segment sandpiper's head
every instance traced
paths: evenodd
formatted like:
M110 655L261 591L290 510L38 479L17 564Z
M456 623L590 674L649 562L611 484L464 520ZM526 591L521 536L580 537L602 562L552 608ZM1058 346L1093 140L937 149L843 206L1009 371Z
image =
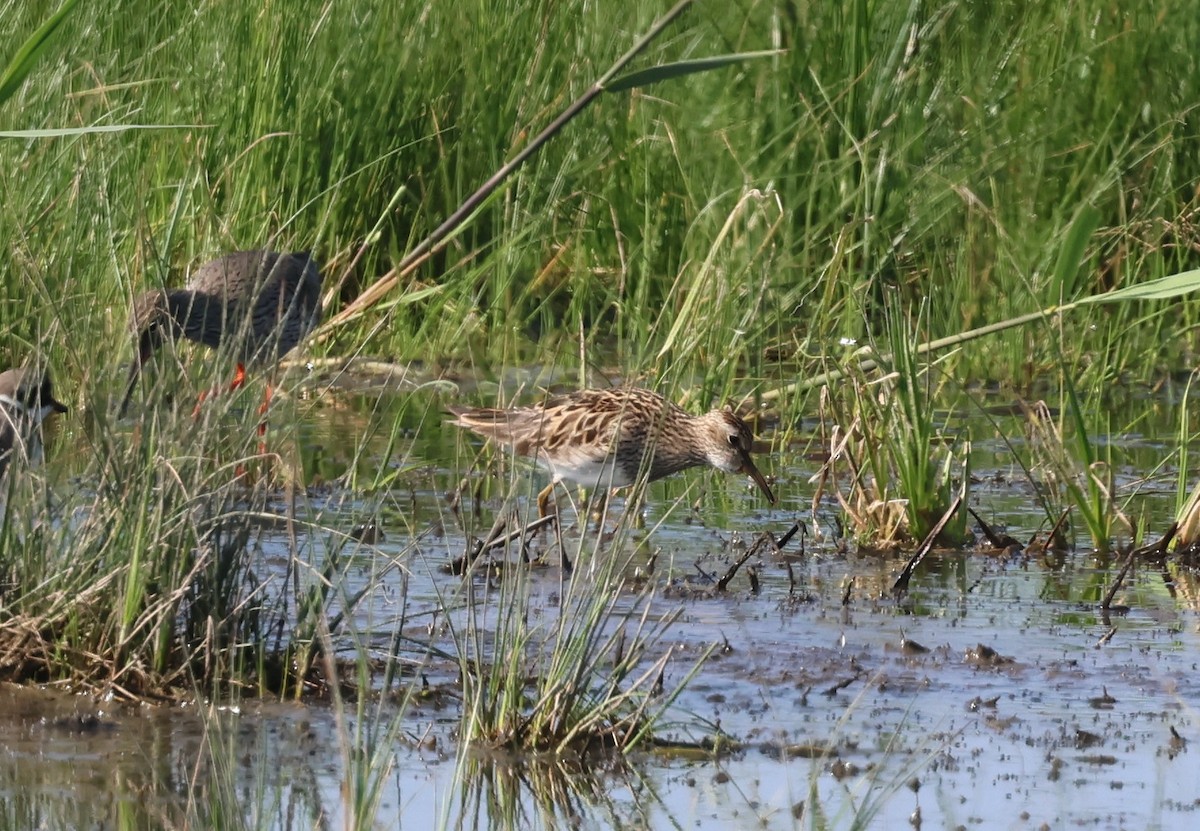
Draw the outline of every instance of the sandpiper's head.
M136 297L132 309L129 326L137 344L137 354L130 368L126 390L119 411L119 416L123 416L142 368L166 339L175 337L180 326L170 313L167 293L163 290L152 290L143 293Z
M710 465L725 472L746 474L752 479L771 503L777 501L765 478L755 465L750 455L753 442L753 435L747 423L728 408L709 413L705 418L706 422L704 452Z
M66 413L69 408L54 398L51 380L47 371L39 373L29 369L14 369L0 373L0 403L12 417L23 417L37 424L53 413Z

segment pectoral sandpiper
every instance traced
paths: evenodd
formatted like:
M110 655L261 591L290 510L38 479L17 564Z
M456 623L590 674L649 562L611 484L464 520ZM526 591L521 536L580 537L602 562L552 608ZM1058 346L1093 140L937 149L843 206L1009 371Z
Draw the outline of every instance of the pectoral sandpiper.
M650 482L693 466L707 465L726 472L747 473L771 503L776 501L767 482L750 457L753 436L748 425L728 408L693 416L655 392L638 388L584 389L535 406L510 409L449 407L456 424L512 449L517 455L533 457L553 474L552 482L538 494L539 516L547 515L554 484L564 479L605 488L628 486L636 481L640 473Z
M246 365L274 364L316 327L321 317L320 291L322 279L318 265L307 253L280 253L256 250L229 253L198 268L183 289L158 289L142 293L135 301L130 322L138 341L138 354L131 368L120 412L123 416L142 368L165 339L184 338L214 348L228 348L237 361L237 371L229 389L236 389L244 382Z
M15 458L23 457L30 463L39 463L42 455L41 424L51 413L66 413L68 408L53 397L52 387L48 372L39 374L27 369L11 369L0 374L0 478L4 474L9 463Z

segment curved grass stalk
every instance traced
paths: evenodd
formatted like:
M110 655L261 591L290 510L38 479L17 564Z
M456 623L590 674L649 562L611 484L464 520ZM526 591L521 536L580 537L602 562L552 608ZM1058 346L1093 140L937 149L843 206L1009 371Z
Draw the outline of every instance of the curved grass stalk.
M359 296L321 326L313 336L318 343L334 330L358 318L390 292L400 279L411 272L452 238L485 203L498 187L604 92L620 92L665 80L724 67L749 60L779 55L779 51L749 52L660 65L619 77L620 73L672 24L696 0L680 0L665 15L655 22L643 36L587 89L508 162L497 170L448 217L405 255L390 271L361 292Z

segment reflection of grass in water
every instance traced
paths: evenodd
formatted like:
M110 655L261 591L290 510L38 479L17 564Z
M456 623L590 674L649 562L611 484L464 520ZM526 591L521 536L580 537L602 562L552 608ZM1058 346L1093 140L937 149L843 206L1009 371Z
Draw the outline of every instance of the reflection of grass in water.
M907 712L893 732L876 737L881 744L879 757L871 759L864 771L830 756L814 760L810 769L807 798L801 810L795 810L798 827L814 829L868 829L889 801L906 787L919 790L918 774L932 763L953 740L954 733L940 738L935 731L926 731L916 748L903 747L908 716ZM851 716L858 707L867 706L865 699L877 685L884 674L882 670L877 676L867 681L861 693L845 710L827 741L830 747L836 747L839 734L848 724ZM820 784L830 772L838 783L850 780L854 783L844 785L831 814L829 803L835 799L821 799ZM903 760L896 768L893 763Z
M582 822L593 824L601 817L614 827L637 827L636 820L644 816L649 784L628 761L619 755L604 751L580 754L515 754L464 747L460 753L456 775L459 786L456 801L447 800L440 827L550 828L573 827ZM624 789L636 798L613 798Z

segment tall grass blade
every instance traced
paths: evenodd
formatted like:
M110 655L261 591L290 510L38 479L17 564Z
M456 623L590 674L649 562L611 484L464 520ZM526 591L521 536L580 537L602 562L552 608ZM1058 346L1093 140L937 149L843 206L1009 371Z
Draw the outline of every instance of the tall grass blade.
M204 129L208 125L188 124L111 124L69 128L55 128L6 131L0 130L0 138L35 139L48 138L69 137L93 134L114 133L136 130L181 129Z
M714 70L735 64L784 54L784 50L766 50L752 52L731 54L706 58L668 63L633 72L621 76L604 86L607 92L620 92L696 73Z
M1100 213L1093 205L1085 204L1079 210L1067 233L1066 238L1059 252L1053 274L1055 286L1063 287L1072 285L1073 279L1079 269L1079 264L1083 260L1088 243L1099 225Z
M10 98L27 78L36 62L53 43L55 34L79 0L66 0L59 10L49 17L19 48L0 76L0 106Z
M1062 310L1091 305L1139 300L1163 300L1173 298L1200 290L1200 268L1166 276L1161 278L1132 285L1101 294L1087 297L1061 307Z

